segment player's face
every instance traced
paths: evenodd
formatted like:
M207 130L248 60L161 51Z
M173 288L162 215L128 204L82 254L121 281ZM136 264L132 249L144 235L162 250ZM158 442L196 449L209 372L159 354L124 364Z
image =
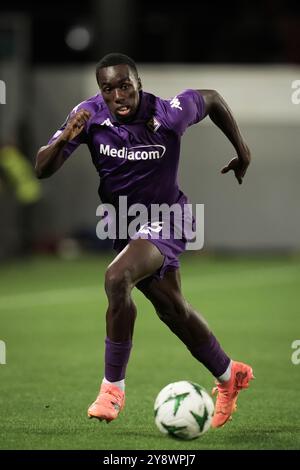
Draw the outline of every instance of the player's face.
M105 102L113 116L114 116L120 121L126 122L131 120L135 114L137 110L139 102L139 91L141 88L140 80L136 76L133 70L127 64L121 64L119 65L105 67L99 70L98 75L98 80L100 89Z

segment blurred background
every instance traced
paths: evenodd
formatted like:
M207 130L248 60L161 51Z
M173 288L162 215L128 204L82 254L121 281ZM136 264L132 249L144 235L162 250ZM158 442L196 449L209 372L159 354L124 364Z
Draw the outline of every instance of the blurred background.
M213 88L218 90L228 102L252 151L253 161L242 188L238 186L231 175L221 176L219 170L234 154L233 149L218 129L207 118L202 124L189 129L183 139L180 175L181 186L189 195L192 201L205 204L205 251L298 251L300 246L300 227L299 212L300 188L298 183L300 138L299 129L300 105L292 104L292 82L300 78L300 3L295 1L268 0L249 2L234 1L217 7L211 2L184 1L184 6L173 1L103 0L87 0L83 2L62 1L45 4L14 1L1 5L0 34L0 73L2 97L0 107L0 211L1 217L0 246L0 260L39 252L76 256L78 249L101 250L111 245L95 239L98 179L86 147L79 148L58 174L47 180L37 181L32 171L37 150L60 126L74 106L98 91L94 73L95 63L106 53L118 50L136 59L145 90L167 98L186 88Z

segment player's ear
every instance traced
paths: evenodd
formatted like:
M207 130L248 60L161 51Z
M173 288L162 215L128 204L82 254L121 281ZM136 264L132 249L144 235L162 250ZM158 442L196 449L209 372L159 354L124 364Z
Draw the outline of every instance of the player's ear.
M142 88L142 83L140 77L138 77L138 90L140 91Z

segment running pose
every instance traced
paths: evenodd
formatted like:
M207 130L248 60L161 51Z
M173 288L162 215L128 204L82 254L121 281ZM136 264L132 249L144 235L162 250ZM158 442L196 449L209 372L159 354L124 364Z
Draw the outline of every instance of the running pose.
M126 55L114 53L104 56L95 69L100 92L75 107L62 127L56 132L47 145L40 148L36 161L36 173L39 178L47 178L58 170L80 144L87 144L94 164L100 176L99 194L102 202L111 204L119 211L119 196L126 196L128 208L137 203L143 204L149 211L153 204L179 204L182 208L187 202L187 198L178 187L177 178L181 137L187 127L199 122L207 116L218 126L233 145L236 155L220 172L226 173L232 170L239 184L243 181L250 159L250 152L240 133L236 122L228 106L215 90L184 90L169 101L143 91L135 62ZM125 403L125 373L131 350L136 311L131 295L132 290L135 286L150 300L159 317L186 346L194 357L206 367L216 379L215 391L218 392L212 426L219 427L227 423L236 407L236 402L239 391L247 387L253 376L251 366L233 360L226 354L202 317L184 298L181 291L180 274L178 257L185 249L187 240L184 234L179 239L174 236L174 229L167 239L161 235L162 222L153 227L150 222L147 230L138 229L135 236L129 236L125 239L117 236L114 245L118 255L108 267L105 276L105 289L108 301L106 318L105 361L104 376L98 396L88 409L88 416L108 421L117 418Z

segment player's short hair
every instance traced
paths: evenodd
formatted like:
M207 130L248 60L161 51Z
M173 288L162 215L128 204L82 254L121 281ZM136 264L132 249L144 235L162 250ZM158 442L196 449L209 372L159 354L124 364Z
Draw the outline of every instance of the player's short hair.
M138 74L137 67L133 59L126 55L121 53L110 53L106 55L97 63L96 68L96 79L98 84L98 78L99 70L103 68L116 65L125 64L129 66L132 70L138 79Z

